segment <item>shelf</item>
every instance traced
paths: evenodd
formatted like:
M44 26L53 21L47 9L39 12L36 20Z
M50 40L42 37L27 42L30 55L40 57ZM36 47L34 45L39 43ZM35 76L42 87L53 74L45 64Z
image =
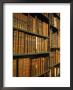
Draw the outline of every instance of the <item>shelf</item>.
M37 18L38 18L42 21L47 22L45 23L49 23L49 18L45 16L41 13L29 13L30 15L34 17L37 16ZM28 15L27 12L26 14ZM25 14L24 12L23 14Z
M30 57L28 58L34 58L41 57L41 56L45 57L49 55L49 52L41 52L43 53L38 53L26 54L13 54L13 58L24 58L22 57L26 58Z
M59 48L50 48L50 51L59 50L61 49Z
M60 15L59 17L56 13L52 14L59 19L60 19Z
M24 32L30 35L34 35L42 38L48 39L50 37L44 36L36 33L25 31L27 30L19 29L20 28L16 29L18 28L14 28L12 29L17 30L21 32Z
M53 32L57 32L58 34L58 29L52 25L50 25L50 29L51 28Z
M58 64L55 64L49 67L49 68L58 67L60 66L60 63L56 63Z

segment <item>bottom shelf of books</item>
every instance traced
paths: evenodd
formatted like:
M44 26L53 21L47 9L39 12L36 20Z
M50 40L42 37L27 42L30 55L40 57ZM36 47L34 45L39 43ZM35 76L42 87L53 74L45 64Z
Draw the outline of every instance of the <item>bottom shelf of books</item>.
M50 62L48 61L50 61L48 56L44 57L40 57L34 58L14 58L13 61L13 77L54 77L52 76L56 77L54 76L59 76L60 72L60 67L59 66L61 65L56 66L55 64L55 66L50 68Z

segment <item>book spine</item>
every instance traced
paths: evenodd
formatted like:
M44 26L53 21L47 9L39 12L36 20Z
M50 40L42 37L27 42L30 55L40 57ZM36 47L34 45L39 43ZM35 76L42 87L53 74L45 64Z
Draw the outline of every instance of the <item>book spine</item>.
M16 73L17 71L16 66L17 62L16 64L16 59L14 59L13 62L13 77L16 77Z

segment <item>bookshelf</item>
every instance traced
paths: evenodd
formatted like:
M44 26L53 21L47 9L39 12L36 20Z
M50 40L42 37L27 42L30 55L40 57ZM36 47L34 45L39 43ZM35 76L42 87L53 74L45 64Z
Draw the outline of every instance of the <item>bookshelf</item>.
M50 69L49 73L50 77L59 77L60 75L60 14L58 13L51 13L49 14L50 26L50 52L49 50L50 54Z
M60 52L60 41L59 43L60 35L60 24L59 26L60 19L60 15L57 13L13 13L13 77L51 77L55 76L56 77L60 75L60 54L59 56ZM57 21L54 21L55 20Z

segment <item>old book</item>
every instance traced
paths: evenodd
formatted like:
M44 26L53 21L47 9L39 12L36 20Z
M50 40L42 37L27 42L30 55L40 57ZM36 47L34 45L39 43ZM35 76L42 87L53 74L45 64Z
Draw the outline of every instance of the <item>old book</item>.
M49 51L48 48L49 50L48 45L48 39L44 39L45 47L44 45L45 49L44 51L47 52Z
M57 75L57 69L58 68L54 67L54 77L58 76Z
M43 60L41 56L41 75L43 72Z
M39 22L39 34L42 35L43 35L43 24L41 20L39 20L38 24Z
M40 59L36 58L36 62L35 66L36 70L36 74L38 77L39 71L39 60Z
M21 46L22 36L22 32L19 32L19 36L18 37L19 41L17 42L19 42L18 45L18 53L21 54Z
M37 48L36 44L37 46L36 36L32 36L31 38L32 40L31 45L32 53L36 53L36 48Z
M44 42L44 38L41 38L41 51L44 52L45 43Z
M36 27L37 25L36 29L36 33L39 34L39 20L36 16Z
M30 35L26 35L28 36L27 39L27 45L28 49L27 47L27 53L30 53Z
M46 34L47 35L44 35L48 37L49 31L48 33L49 30L48 23L46 23L46 32L45 30Z
M26 70L26 77L29 77L30 75L30 64L31 66L30 59L28 58L26 58L26 64L25 62L26 68L25 66Z
M29 35L25 34L25 54L27 54L28 50L27 52L28 46L28 36Z
M43 22L43 27L42 32L44 37L45 26L45 22Z
M50 65L51 67L55 65L56 60L56 56L55 52L51 52L50 55Z
M57 27L57 19L58 18L54 17L54 27L58 28Z
M13 27L17 29L18 29L18 13L13 13Z
M36 74L35 63L36 60L34 59L32 59L32 63L31 70L31 76L35 76Z
M24 46L25 48L24 43L24 33L22 31L21 38L21 54L25 53L24 52Z
M28 20L27 25L27 30L30 32L34 31L33 30L33 19L31 15L29 13L28 15L27 22Z
M33 17L33 31L32 29L33 33L36 33L36 26L37 28L36 23L36 17Z
M36 37L36 53L39 53L40 47L40 38L38 37Z
M16 30L14 30L13 39L13 53L18 53L18 31Z
M22 22L21 25L22 23L22 30L26 30L27 32L27 15L23 14L25 15L22 14L21 18Z
M17 70L17 66L16 68L17 65L17 63L16 59L13 59L13 77L16 77Z
M38 75L42 74L41 73L41 60L39 56L38 61Z
M55 67L51 68L51 77L54 77L54 68Z
M23 77L23 60L25 59L20 58L18 61L18 75L19 77Z

